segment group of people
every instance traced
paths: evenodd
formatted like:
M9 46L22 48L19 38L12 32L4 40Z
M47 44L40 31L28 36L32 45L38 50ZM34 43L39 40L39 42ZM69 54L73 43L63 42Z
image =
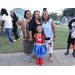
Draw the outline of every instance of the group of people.
M9 39L7 42L10 44L12 44L16 41L21 39L20 38L17 33L17 28L18 26L17 25L20 21L14 12L11 12L11 17L8 13L7 10L3 8L4 9L1 9L2 23L1 27L1 31L3 31L4 24L5 26L5 30L7 35ZM12 30L15 36L15 38L13 40L11 33Z
M38 61L35 63L38 65L40 65L38 64L43 65L43 58L46 56L47 48L49 48L49 61L52 62L52 58L53 48L53 41L55 41L56 36L56 32L55 25L52 19L49 18L47 9L45 8L44 7L42 14L42 20L40 20L40 12L38 10L34 11L32 18L31 17L31 11L29 10L25 11L24 15L24 19L22 21L21 27L23 35L23 42L24 52L28 54L33 53L33 58Z
M30 53L34 54L32 55L33 59L37 60L36 65L43 65L43 58L45 58L47 51L48 48L49 50L49 62L52 62L53 45L54 40L55 42L56 34L56 30L55 25L52 19L49 18L48 12L46 8L44 8L42 14L42 20L40 20L40 11L36 10L35 12L34 10L33 16L31 16L31 12L30 10L26 10L24 14L24 17L21 24L21 27L23 35L23 43L24 53L30 54ZM2 22L1 31L3 30L3 26L5 25L5 27L6 33L9 39L7 42L10 44L12 44L16 41L21 39L20 38L17 33L17 27L19 26L17 26L20 21L16 15L12 10L11 15L11 16L7 13L6 9L1 9ZM66 51L65 55L68 55L69 53L70 44L72 43L74 48L73 49L73 53L72 53L75 58L75 16L74 19L70 21L68 26L69 28L69 35L67 43L68 43L67 47L67 51ZM15 35L15 37L13 40L12 37L11 32L12 30Z
M49 18L48 12L46 8L44 8L42 14L42 20L40 20L40 11L36 10L35 12L34 10L33 16L31 16L31 12L30 10L26 10L24 14L24 17L21 24L21 27L23 35L23 41L24 53L31 54L29 53L33 53L32 57L36 60L37 60L36 64L38 65L40 65L38 64L43 65L43 58L45 58L47 50L48 47L49 51L49 61L52 62L53 45L53 43L55 40L56 36L56 32L55 25L52 19ZM21 39L20 38L17 33L17 24L20 22L18 18L14 12L12 10L11 15L11 16L8 14L6 9L1 9L2 22L1 31L3 30L3 26L5 25L5 27L6 33L9 39L9 41L6 41L10 44L12 44L16 41ZM13 31L15 35L15 37L16 38L12 39L11 31Z

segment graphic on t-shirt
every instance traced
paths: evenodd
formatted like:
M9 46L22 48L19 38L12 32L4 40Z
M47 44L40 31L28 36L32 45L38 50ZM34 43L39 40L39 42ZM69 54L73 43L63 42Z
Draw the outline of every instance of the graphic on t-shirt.
M40 41L43 39L41 38L36 38Z

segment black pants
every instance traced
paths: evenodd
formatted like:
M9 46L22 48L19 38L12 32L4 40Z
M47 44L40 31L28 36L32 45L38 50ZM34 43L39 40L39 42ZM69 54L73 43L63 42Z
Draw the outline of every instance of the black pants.
M15 36L16 41L19 37L17 33L17 26L15 26L13 30L12 30Z

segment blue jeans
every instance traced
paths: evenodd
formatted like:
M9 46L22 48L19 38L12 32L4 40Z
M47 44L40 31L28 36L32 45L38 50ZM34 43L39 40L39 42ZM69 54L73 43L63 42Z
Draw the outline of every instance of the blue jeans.
M13 43L13 38L12 40L11 32L12 28L5 28L7 36L8 36L10 42Z

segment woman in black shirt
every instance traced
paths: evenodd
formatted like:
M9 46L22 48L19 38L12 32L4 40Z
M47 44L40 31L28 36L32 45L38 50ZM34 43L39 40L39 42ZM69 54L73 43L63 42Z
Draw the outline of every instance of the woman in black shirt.
M11 12L11 16L13 19L13 25L14 29L12 30L15 35L15 37L14 42L18 40L20 40L20 39L17 33L17 25L20 21L14 12Z
M34 36L33 38L34 33L37 33L36 29L38 25L42 24L41 23L40 18L40 12L37 10L36 12L35 10L32 18L29 23L29 29L30 41L33 42L34 42ZM33 54L33 58L36 59L36 56L34 55Z
M39 18L40 18L40 12L38 11L34 11L33 17L32 18L30 22L29 23L29 28L30 40L32 42L34 42L34 36L33 38L34 33L37 33L36 29L39 24L40 26L41 22Z

